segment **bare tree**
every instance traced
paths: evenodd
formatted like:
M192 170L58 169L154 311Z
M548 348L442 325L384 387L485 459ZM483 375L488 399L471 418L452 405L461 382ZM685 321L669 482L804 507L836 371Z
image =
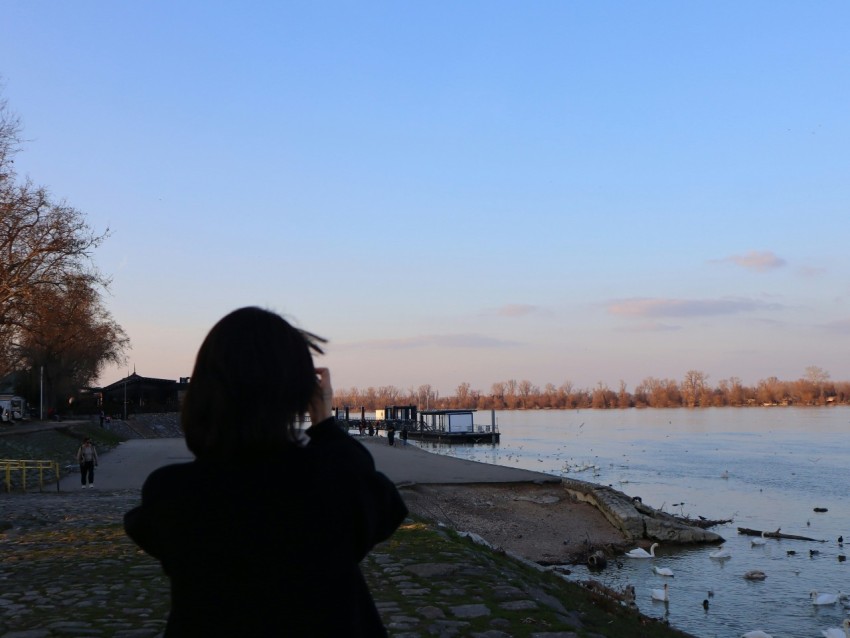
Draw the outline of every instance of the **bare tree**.
M110 280L98 271L92 260L92 252L108 237L109 231L98 234L89 227L82 213L62 202L53 201L46 188L35 186L29 178L19 182L13 164L13 157L20 149L20 127L18 119L9 112L5 101L0 101L0 377L33 364L24 357L33 343L36 324L44 334L47 322L61 320L59 307L51 314L45 311L47 298L66 301L82 291L96 295L98 291L107 289ZM127 345L125 334L115 332L118 340L101 353L101 363L109 361L114 354L112 345L121 350ZM116 326L96 298L100 318ZM90 343L98 343L95 333L88 336Z
M682 398L686 406L691 407L698 405L702 405L701 401L703 397L708 377L706 373L695 370L690 370L686 372L681 387Z
M620 380L618 393L617 400L617 407L622 408L626 408L631 407L631 397L627 391L627 386L624 380Z
M491 385L491 394L493 401L493 407L496 409L502 409L505 405L506 384L503 382L496 382Z
M471 387L469 383L463 382L457 386L455 393L455 401L457 407L468 407L470 399L470 393Z
M517 388L521 403L521 407L526 408L532 407L530 404L532 396L538 394L539 391L537 387L532 384L529 380L523 380L518 384Z

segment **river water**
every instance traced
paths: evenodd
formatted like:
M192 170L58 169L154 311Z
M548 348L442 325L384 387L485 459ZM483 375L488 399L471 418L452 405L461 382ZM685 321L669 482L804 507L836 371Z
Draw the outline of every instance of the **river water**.
M732 557L723 561L708 557L717 546L680 547L661 544L653 560L624 559L590 575L585 568L572 566L572 578L592 577L617 590L629 584L635 585L638 608L649 616L668 619L673 626L700 637L738 637L748 630L762 629L775 637L819 637L824 628L839 626L850 611L848 600L827 606L814 606L809 592L850 593L850 562L840 558L850 553L850 407L759 408L502 411L494 413L502 436L500 445L445 445L416 442L425 449L466 459L544 472L611 486L631 496L640 496L645 504L674 514L733 521L711 529L725 538ZM738 526L810 537L824 542L768 539L764 546L753 546L752 537L738 534ZM667 582L669 587L669 602L652 601L651 591ZM761 582L742 577L749 570L761 570L768 576ZM673 569L673 578L657 576L652 565ZM490 424L490 412L476 413L476 424Z

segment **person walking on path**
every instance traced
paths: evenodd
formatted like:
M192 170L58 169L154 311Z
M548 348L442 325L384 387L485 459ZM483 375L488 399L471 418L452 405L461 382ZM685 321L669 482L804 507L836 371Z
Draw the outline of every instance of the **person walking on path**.
M400 435L401 440L403 444L403 446L407 446L408 442L408 428L405 424L402 428Z
M387 428L387 433L388 443L390 446L394 446L395 431L396 431L394 424L390 424Z
M164 637L298 636L384 638L387 634L359 564L376 544L390 537L407 515L407 508L393 483L377 469L366 447L340 427L333 416L333 395L329 369L314 366L312 354L322 354L321 338L293 327L279 315L259 308L241 308L224 317L210 330L199 351L180 415L187 447L196 456L192 462L164 466L152 472L143 485L141 505L124 514L125 531L143 550L160 561L171 582L171 606ZM230 406L242 403L245 409L235 418ZM301 430L307 414L312 426Z
M88 488L94 488L94 468L98 463L98 458L96 450L90 438L86 437L75 455L80 466L81 482L81 488L86 488L88 482Z

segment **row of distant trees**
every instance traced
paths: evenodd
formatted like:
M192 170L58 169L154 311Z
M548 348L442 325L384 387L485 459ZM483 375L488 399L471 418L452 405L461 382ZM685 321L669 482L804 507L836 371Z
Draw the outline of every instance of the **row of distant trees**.
M393 405L416 405L420 409L443 409L462 408L485 409L516 409L651 408L747 406L782 405L812 406L850 403L850 381L832 382L829 373L816 366L809 366L802 378L792 381L783 381L773 377L761 380L754 386L745 385L737 376L722 380L711 386L708 374L695 370L688 371L681 380L647 377L630 392L623 381L615 390L601 382L593 388L578 388L568 381L556 387L551 382L540 388L527 380L511 380L492 383L489 393L474 389L466 382L458 385L453 395L443 397L430 384L404 390L392 386L370 387L365 390L345 389L335 392L336 405L373 410Z
M13 162L22 145L20 120L8 109L5 100L0 99L0 379L12 384L15 392L29 398L43 397L47 406L61 410L69 406L63 405L79 388L89 386L106 363L120 363L129 344L128 337L105 307L102 296L108 289L109 279L94 266L92 254L107 238L109 232L98 233L92 230L80 211L52 197L46 188L18 175Z

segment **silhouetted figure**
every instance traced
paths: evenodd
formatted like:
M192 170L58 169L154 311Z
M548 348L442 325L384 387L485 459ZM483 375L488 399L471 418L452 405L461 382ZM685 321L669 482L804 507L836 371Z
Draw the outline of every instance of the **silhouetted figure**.
M197 458L191 462L166 466L154 471L143 485L141 505L124 515L127 534L161 563L171 582L171 608L164 636L226 637L245 636L378 637L387 635L358 564L375 544L391 536L408 512L394 484L377 470L367 449L336 424L332 411L332 390L329 370L314 367L312 353L321 354L321 338L297 329L276 314L257 308L244 308L227 315L214 326L200 347L180 417L187 445ZM304 432L299 428L308 413L312 426ZM239 403L244 408L236 416L231 407Z

